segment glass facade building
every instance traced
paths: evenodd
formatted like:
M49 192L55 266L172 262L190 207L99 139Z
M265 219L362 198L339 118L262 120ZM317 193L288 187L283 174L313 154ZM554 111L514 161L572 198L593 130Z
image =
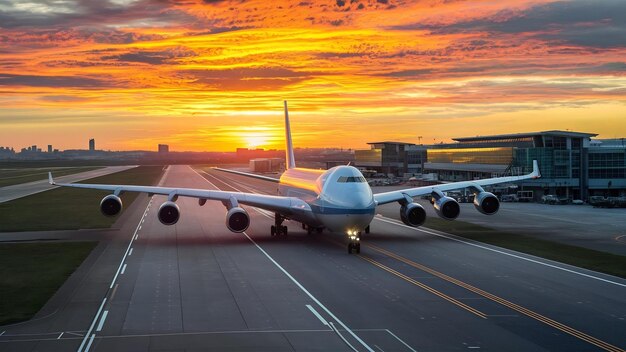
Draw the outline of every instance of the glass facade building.
M382 173L389 174L399 175L412 172L416 173L422 171L422 166L426 159L426 148L409 143L391 142L373 142L368 143L372 148L368 150L355 150L355 165Z
M528 173L532 170L532 161L537 159L542 176L540 179L524 181L521 185L523 190L533 190L536 199L547 193L574 199L587 199L592 195L617 196L626 196L626 144L623 139L613 140L594 140L595 134L564 131L544 131L540 132L463 138L456 138L454 143L425 146L403 143L395 145L394 142L372 143L372 150L380 149L380 153L371 151L361 154L357 150L355 166L360 166L368 155L377 155L380 166L393 164L394 168L387 168L385 172L399 174L406 172L436 173L440 182L449 182Z
M485 148L464 148L442 149L431 149L427 150L427 156L428 162L435 163L449 163L482 164L497 164L508 165L512 162L514 154L512 147L487 147Z

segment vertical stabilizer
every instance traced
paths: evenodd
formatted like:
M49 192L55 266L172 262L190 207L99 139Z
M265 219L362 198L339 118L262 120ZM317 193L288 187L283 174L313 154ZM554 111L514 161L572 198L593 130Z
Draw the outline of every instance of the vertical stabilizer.
M286 148L286 169L291 169L296 167L295 162L291 132L289 118L287 105L287 101L284 101L285 126Z

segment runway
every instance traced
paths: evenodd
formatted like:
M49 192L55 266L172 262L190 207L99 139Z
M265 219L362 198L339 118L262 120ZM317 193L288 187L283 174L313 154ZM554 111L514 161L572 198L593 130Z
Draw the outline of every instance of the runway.
M348 255L342 235L325 233L308 236L298 223L288 222L290 236L286 239L271 238L269 232L273 214L248 207L252 226L243 234L234 234L225 229L225 208L220 202L209 202L201 208L196 200L180 198L181 218L178 224L166 228L156 219L156 211L165 197L139 197L120 219L120 229L99 234L105 238L72 278L62 288L35 321L0 328L0 351L9 351L319 351L445 351L478 350L505 351L623 351L626 345L626 280L621 279L458 238L426 229L409 228L388 217L376 216L370 234L364 236L361 255ZM164 176L163 185L276 194L276 184L217 171L197 172L186 166L171 166Z
M57 186L49 185L47 177L39 181L30 182L3 187L0 188L0 203L6 202L59 187ZM135 167L137 166L111 166L98 169L64 176L56 177L55 180L58 183L71 183L102 176L122 171Z

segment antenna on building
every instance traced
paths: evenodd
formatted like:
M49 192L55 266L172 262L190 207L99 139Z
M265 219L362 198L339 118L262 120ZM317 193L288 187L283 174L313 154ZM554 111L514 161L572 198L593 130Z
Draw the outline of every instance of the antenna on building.
M421 140L422 140L422 136L418 136L418 142L421 146L422 145Z

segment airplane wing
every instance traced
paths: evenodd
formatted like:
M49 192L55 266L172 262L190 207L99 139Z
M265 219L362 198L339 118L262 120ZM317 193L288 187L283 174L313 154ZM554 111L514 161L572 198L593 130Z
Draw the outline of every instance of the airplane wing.
M151 195L157 194L168 196L168 199L173 200L180 196L196 198L202 200L215 200L225 202L229 202L234 198L238 203L252 206L283 214L287 216L295 212L300 212L304 210L310 210L308 204L298 198L266 195L250 193L221 191L214 190L183 188L148 186L124 185L86 184L75 183L67 184L59 184L54 182L51 172L49 175L49 183L58 186L110 191L117 195L123 192L136 192L147 193Z
M281 181L277 178L250 173L235 170L227 169L216 167L212 167L212 169L220 171L225 172L231 173L244 176L249 177L255 178L276 183L278 183Z
M410 197L415 197L430 194L434 191L439 191L443 192L471 187L492 185L501 183L514 182L529 179L535 179L541 177L537 161L533 159L533 171L529 174L521 176L514 176L493 178L478 180L457 182L432 186L425 186L375 194L373 195L377 205L380 205L397 201L401 201Z

